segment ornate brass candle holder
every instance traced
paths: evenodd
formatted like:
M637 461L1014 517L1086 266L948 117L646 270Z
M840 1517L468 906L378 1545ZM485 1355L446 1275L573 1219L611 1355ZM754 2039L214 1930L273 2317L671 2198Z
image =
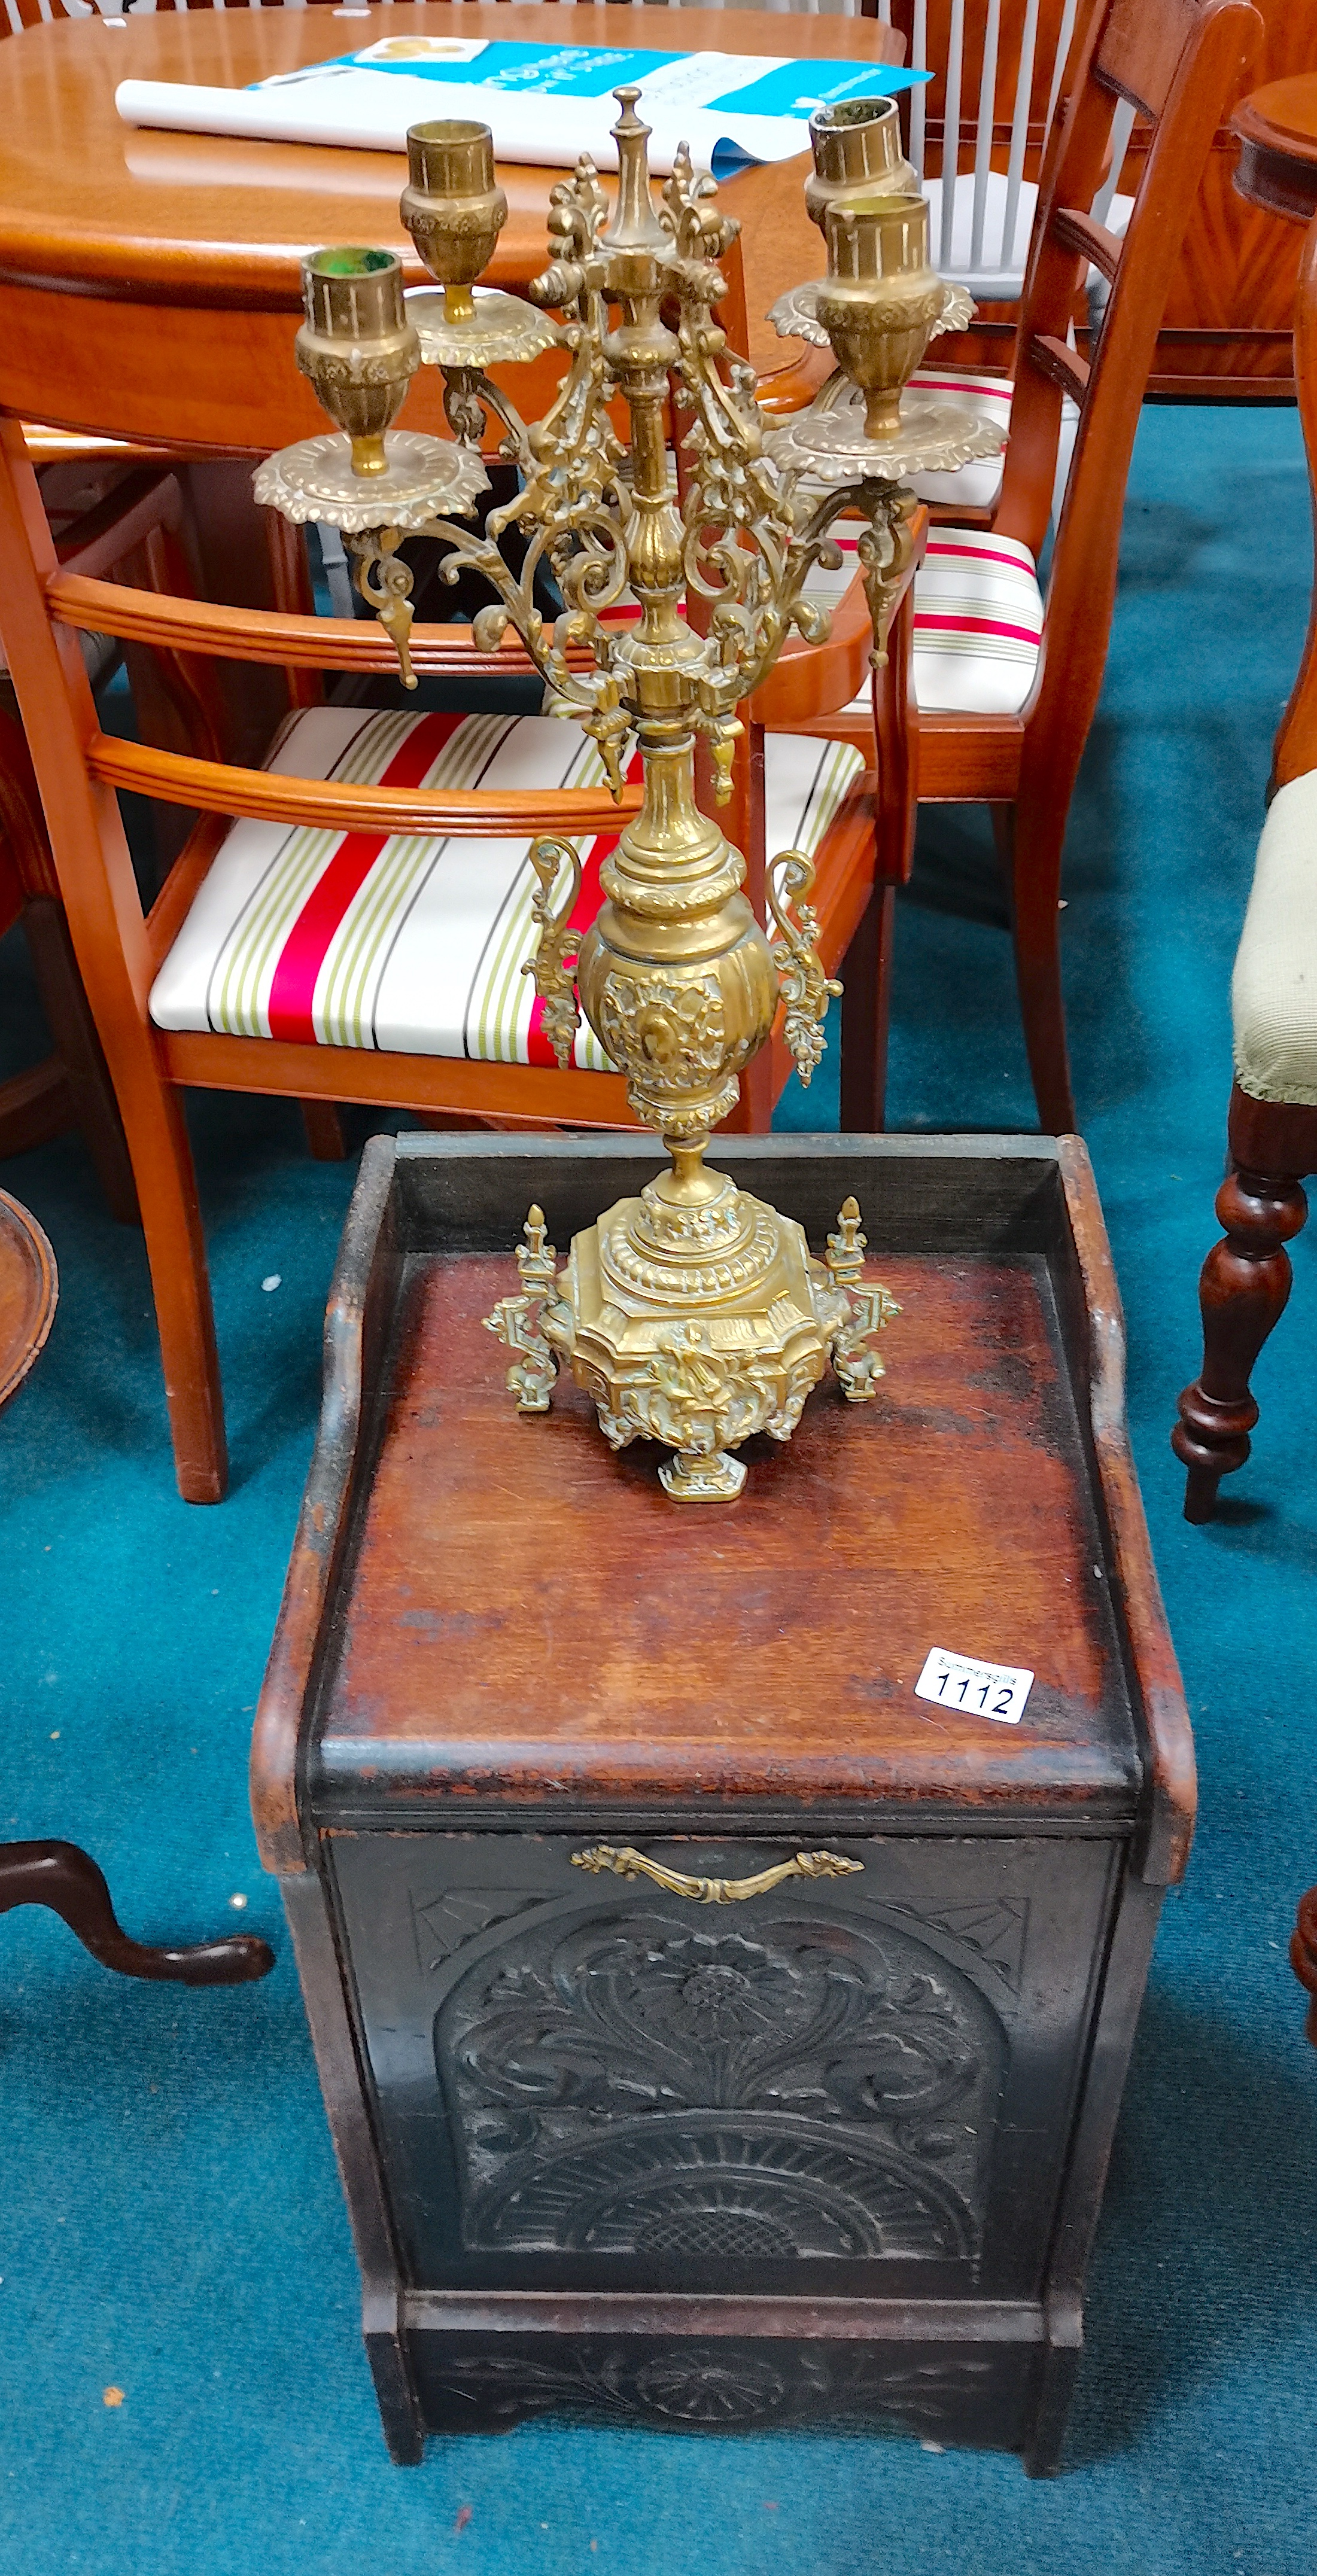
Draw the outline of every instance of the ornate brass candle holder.
M501 216L483 129L414 128L402 215L441 294L409 298L423 360L442 367L447 415L460 443L416 441L435 461L428 516L397 517L387 478L419 492L425 466L392 430L359 527L386 559L406 524L445 546L444 577L478 571L497 596L474 620L477 646L491 650L511 622L546 682L552 703L593 735L616 790L633 733L643 758L644 801L600 873L604 904L574 957L570 920L582 873L575 848L550 836L532 844L539 950L529 962L559 1063L568 1063L581 1010L669 1152L670 1167L576 1238L562 1273L538 1208L517 1256L521 1287L485 1320L514 1355L507 1384L525 1412L545 1411L561 1360L591 1396L612 1445L652 1437L676 1453L658 1471L675 1499L725 1502L745 1483L734 1449L756 1432L786 1441L829 1360L852 1401L871 1397L883 1367L871 1341L894 1307L882 1288L864 1284L859 1208L849 1200L820 1263L799 1226L704 1164L710 1133L737 1103L740 1074L769 1037L779 1004L803 1081L819 1061L830 983L814 946L810 861L787 851L769 867L772 945L742 891L746 862L695 801L695 740L706 740L725 802L740 706L766 679L792 627L818 641L828 618L804 593L816 564L840 561L828 529L847 510L867 522L859 547L878 657L909 555L910 472L996 452L1002 432L954 406L951 438L932 438L925 406L909 425L899 390L928 341L963 308L926 266L927 217L900 152L891 103L855 102L815 117L816 219L825 222L830 272L781 325L832 342L841 370L811 409L769 434L748 367L730 355L712 312L727 292L717 262L737 232L683 152L655 208L635 88L619 88L619 179L613 212L588 159L550 192L551 263L524 303L476 287L473 241L492 243ZM528 428L487 369L557 343L569 356L565 379L543 422ZM492 416L522 480L478 535L443 517L457 488L466 507L484 478L474 449ZM268 461L256 494L291 517L334 514L302 506L316 440ZM671 392L683 421L689 485L680 513L669 496L664 417ZM410 577L390 559L388 601L358 579L398 635ZM566 607L550 629L533 604L540 566L551 571ZM337 378L325 370L322 400L353 435ZM605 614L628 592L640 603L639 623L608 625ZM526 549L515 577L498 542L512 528ZM617 393L630 413L629 454L608 413ZM704 634L683 613L688 598L705 604Z
M354 246L319 250L302 263L305 322L294 343L297 363L342 434L306 440L269 458L255 476L256 498L294 523L324 522L341 530L356 561L358 587L392 637L406 686L415 687L407 647L412 620L410 573L395 555L403 535L430 526L437 506L464 512L490 487L477 451L416 432L389 432L422 359L421 341L405 307L401 262L390 252Z

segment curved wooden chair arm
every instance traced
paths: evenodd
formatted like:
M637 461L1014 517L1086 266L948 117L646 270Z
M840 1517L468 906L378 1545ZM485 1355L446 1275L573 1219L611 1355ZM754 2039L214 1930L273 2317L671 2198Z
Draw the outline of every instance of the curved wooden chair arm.
M641 789L627 786L616 801L606 787L556 792L389 788L310 779L230 766L94 733L84 748L90 774L111 787L203 813L385 835L421 832L479 837L528 839L546 832L573 837L615 831L641 807Z
M163 596L128 586L60 571L48 580L45 591L52 615L64 625L177 652L188 652L213 658L356 674L397 672L396 653L390 640L374 620L343 619L217 605L189 598ZM515 639L486 654L471 644L469 627L418 623L412 630L408 649L417 672L437 676L522 676L534 670L530 657ZM568 653L569 664L585 668L591 658L582 648Z

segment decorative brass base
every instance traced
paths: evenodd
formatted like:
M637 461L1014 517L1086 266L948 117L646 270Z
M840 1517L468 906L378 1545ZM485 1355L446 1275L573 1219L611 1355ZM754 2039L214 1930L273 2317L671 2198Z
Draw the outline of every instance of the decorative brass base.
M676 1454L658 1470L665 1490L677 1502L722 1502L737 1498L747 1470L729 1453L756 1432L787 1441L830 1358L849 1401L872 1398L885 1370L870 1340L899 1308L884 1289L861 1281L865 1242L855 1201L847 1200L823 1263L812 1257L802 1228L719 1173L704 1170L699 1152L675 1149L672 1169L646 1184L639 1197L618 1202L572 1242L567 1270L559 1277L540 1209L532 1208L517 1259L523 1293L501 1300L485 1323L516 1354L506 1383L523 1411L546 1411L560 1358L596 1404L601 1429L615 1450L644 1437L666 1444Z

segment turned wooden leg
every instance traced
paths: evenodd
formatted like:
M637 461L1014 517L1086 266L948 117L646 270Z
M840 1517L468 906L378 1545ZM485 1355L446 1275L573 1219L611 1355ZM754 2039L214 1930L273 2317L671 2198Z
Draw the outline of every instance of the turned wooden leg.
M141 1944L129 1938L117 1921L105 1876L88 1854L68 1841L54 1840L0 1844L0 1914L29 1903L57 1912L92 1956L112 1971L143 1979L176 1981L193 1986L231 1985L260 1979L272 1969L275 1954L256 1936L239 1936L205 1944L174 1948Z
M1220 1478L1245 1464L1259 1410L1249 1385L1253 1365L1288 1302L1292 1273L1285 1244L1299 1233L1307 1217L1307 1200L1297 1178L1273 1178L1242 1170L1229 1174L1216 1197L1216 1213L1227 1233L1207 1256L1199 1282L1204 1341L1203 1373L1179 1396L1179 1420L1171 1435L1173 1449L1188 1471L1184 1516L1192 1523L1206 1523L1215 1513Z
M1310 1998L1306 2024L1306 2037L1317 2047L1317 1887L1313 1887L1300 1900L1296 1928L1291 1940L1290 1958L1294 1973Z
M1062 850L1068 799L1059 806L1031 798L1028 807L1016 804L1013 828L1013 917L1016 978L1028 1057L1042 1131L1051 1134L1074 1133L1077 1123L1069 1066L1062 988L1059 936L1059 892ZM1004 841L994 819L1000 851Z
M841 1009L840 1126L843 1133L881 1132L884 1127L895 888L877 883L840 969L843 988Z

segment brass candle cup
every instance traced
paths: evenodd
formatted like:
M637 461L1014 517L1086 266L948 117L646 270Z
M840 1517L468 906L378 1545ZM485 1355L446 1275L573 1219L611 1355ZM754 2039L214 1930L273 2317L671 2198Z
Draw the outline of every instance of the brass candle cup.
M920 196L917 174L902 153L898 108L894 100L855 98L817 109L808 122L815 169L805 186L805 205L811 220L826 232L827 209L855 198L867 199L876 195Z
M362 245L322 249L303 260L302 275L306 321L295 338L295 359L331 419L350 436L353 474L366 479L387 471L383 435L398 414L420 360L419 341L403 305L401 262L394 254Z
M815 311L841 369L859 387L865 399L865 434L872 440L892 439L899 434L901 392L922 359L946 301L946 286L928 264L928 207L925 198L874 194L830 202L824 214L829 273L818 289Z
M444 288L444 314L449 324L471 321L475 309L470 287L489 263L508 213L508 200L496 176L491 131L487 125L471 120L444 120L412 126L407 133L409 180L400 200L400 217L427 269Z

